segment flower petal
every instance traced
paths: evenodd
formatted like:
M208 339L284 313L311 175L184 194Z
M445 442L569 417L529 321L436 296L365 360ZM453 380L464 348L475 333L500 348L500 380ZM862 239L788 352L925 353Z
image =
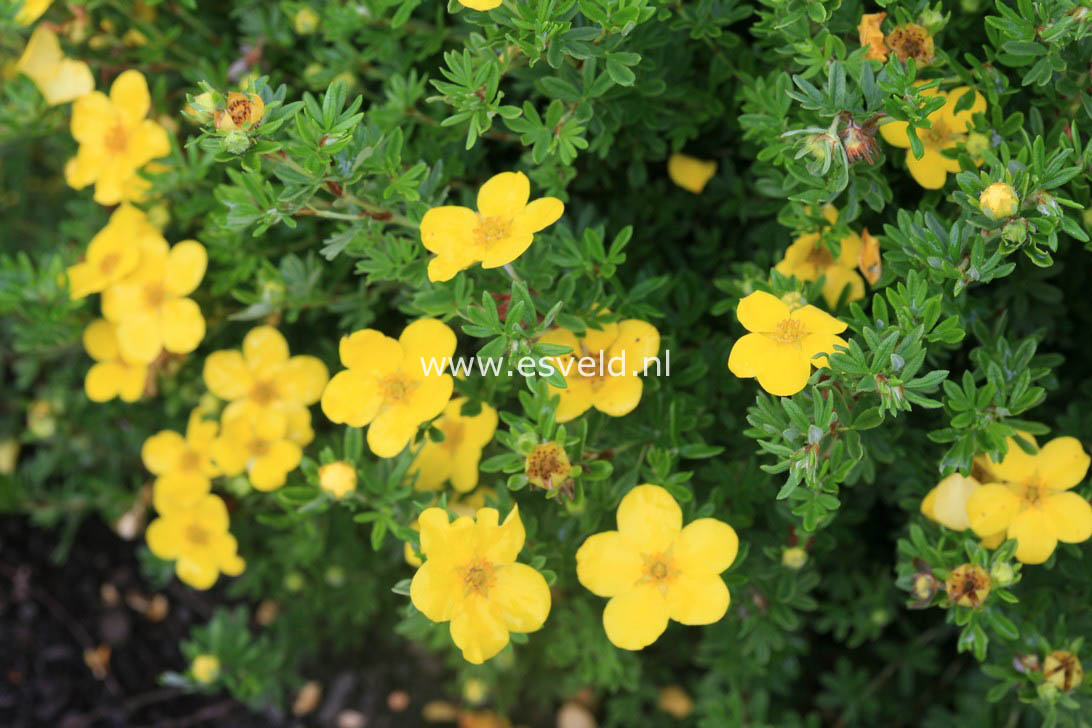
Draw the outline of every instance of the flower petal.
M490 608L490 604L479 595L461 600L451 620L450 633L455 644L462 652L464 659L473 664L480 664L498 654L509 643L509 632L502 621Z
M740 378L749 378L753 377L770 365L779 352L777 345L772 339L761 333L748 333L734 343L729 356L728 366L731 373Z
M882 137L887 143L897 147L904 148L910 147L910 143L907 131L909 124L903 121L890 121L879 126L879 131Z
M609 376L603 377L599 389L592 391L594 399L593 404L597 410L613 417L621 417L633 411L639 403L643 392L643 381L640 376L627 374L622 376Z
M103 319L95 319L85 329L82 336L82 343L89 356L96 361L109 361L117 359L119 355L115 325Z
M1084 480L1092 460L1084 450L1079 440L1069 436L1053 438L1041 448L1035 459L1040 480L1045 487L1054 490L1065 490L1075 486Z
M664 551L673 543L681 530L682 522L682 512L677 502L666 489L656 485L644 484L635 487L629 491L619 504L617 511L618 531L631 545L642 553L652 554Z
M426 249L442 256L458 259L469 254L476 244L474 234L480 223L479 215L469 208L458 206L441 206L430 209L422 219L420 228L422 241Z
M731 566L737 557L739 540L735 531L728 523L712 518L701 518L692 522L682 529L676 541L672 552L677 566L684 574L697 575L714 575L719 574Z
M493 605L493 611L498 614L508 630L521 633L534 632L542 627L549 613L551 606L551 598L550 591L545 579L538 571L522 563L512 563L495 569L495 583L489 589L488 598Z
M165 285L168 292L175 296L186 296L197 288L205 274L208 260L205 247L195 240L186 240L178 243L170 249L167 262L167 274L165 280Z
M319 400L329 379L329 373L324 363L316 357L305 355L299 355L291 358L281 372L278 386L283 398L295 404L308 405L312 404Z
M122 356L126 361L148 364L155 360L163 346L163 336L166 332L163 325L158 316L145 313L138 313L134 316L125 318L118 325L117 331L119 343L119 349ZM202 321L202 336L203 334L203 319Z
M663 595L652 584L642 584L634 589L609 599L603 614L603 624L608 639L617 647L629 650L639 650L655 642L665 632L669 618L669 607Z
M777 396L790 396L802 390L806 385L811 373L812 362L801 349L789 344L775 344L776 350L773 357L758 371L756 378L764 390Z
M258 376L287 362L289 357L289 347L283 335L272 326L265 325L252 328L244 338L242 346L242 353L251 372Z
M179 433L172 430L164 430L147 438L142 446L141 453L142 460L146 468L154 474L159 475L169 472L178 468L179 462L186 448L185 441Z
M1049 521L1058 540L1067 543L1080 543L1092 538L1092 507L1087 500L1074 492L1064 491L1043 497L1042 510Z
M413 605L429 619L435 622L444 622L450 620L462 595L463 589L456 570L446 563L428 560L414 574L410 587L410 595Z
M638 550L617 531L607 531L590 535L576 552L576 566L578 579L582 585L597 596L610 597L632 590L641 579L643 571L643 561Z
M162 516L152 521L147 528L145 535L146 542L151 552L161 559L169 560L177 558L184 548L184 536L181 528L182 524L180 520Z
M525 233L514 230L511 234L491 244L486 250L481 262L482 267L488 269L496 268L510 263L518 258L529 248L533 241L533 234Z
M378 413L383 401L379 385L375 379L359 374L352 370L343 370L334 376L324 389L321 400L321 409L330 421L336 423L343 423L353 427L361 427L372 421Z
M914 157L913 152L908 150L906 156L906 164L914 180L925 189L940 189L944 186L947 176L944 159L938 151L931 147L926 147L921 160Z
M404 407L389 408L380 413L369 425L366 438L370 449L377 456L383 458L389 458L397 456L406 446L415 433L421 421L411 417Z
M764 291L756 291L741 299L736 310L738 321L750 332L767 332L774 331L779 322L790 317L790 311L787 305L778 298Z
M112 84L110 92L110 101L129 127L137 126L147 116L151 103L148 87L144 76L138 71L130 69L119 75Z
M608 351L608 358L616 358L624 355L626 368L632 374L643 373L646 369L646 362L650 366L659 353L660 345L660 333L652 324L636 319L628 319L619 322L617 336Z
M437 375L437 369L428 367L430 360L435 362L432 367L439 367L443 358L449 358L454 354L457 342L455 334L449 326L435 318L422 318L411 323L403 331L398 340L404 354L402 368L424 377L431 371L433 376Z
M963 133L973 125L973 114L978 113L984 113L987 108L986 100L977 90L973 90L966 85L948 90L946 97L946 102L942 110L944 114L944 120L948 122L949 129L955 133ZM954 113L955 107L968 92L972 92L975 96L970 108L964 109L958 113Z
M1014 556L1021 562L1027 564L1037 564L1045 562L1055 550L1058 541L1053 523L1040 508L1032 507L1024 510L1014 517L1008 530L1008 537L1017 539L1018 543Z
M967 511L969 526L980 536L988 536L1007 530L1020 509L1020 500L1007 486L997 483L987 483L976 489L967 502Z
M206 358L203 371L203 378L206 386L216 397L229 401L243 397L253 388L253 382L250 371L240 351L236 350L220 350L212 353Z
M364 375L372 374L382 376L397 370L403 361L403 349L397 341L373 329L363 329L342 337L339 343L339 356L343 365Z
M519 513L518 506L514 505L502 524L498 525L499 513L495 508L482 508L477 511L475 520L474 535L477 553L487 560L495 564L511 564L515 561L525 542L525 531Z
M676 577L668 587L665 595L671 619L686 625L707 625L720 620L726 613L730 603L730 593L722 578L716 575L690 575L684 572Z
M160 318L164 348L171 353L189 353L196 349L204 337L206 329L205 322L199 307L191 298L177 298L166 302L161 307Z
M505 172L494 176L482 185L477 196L477 212L483 217L499 217L506 220L512 220L527 207L530 191L528 178L521 172Z
M564 204L560 199L552 197L544 197L532 201L520 212L516 215L512 223L513 234L534 234L555 223L564 213Z

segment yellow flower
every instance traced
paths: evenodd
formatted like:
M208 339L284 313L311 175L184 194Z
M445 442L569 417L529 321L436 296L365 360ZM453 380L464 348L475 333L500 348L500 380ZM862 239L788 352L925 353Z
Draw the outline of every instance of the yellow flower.
M1092 538L1092 508L1087 500L1069 490L1083 480L1089 468L1090 459L1077 439L1072 437L1059 437L1048 442L1034 455L1028 455L1009 437L1007 453L999 464L986 457L977 462L986 472L985 483L972 494L966 504L970 527L980 536L994 536L1003 533L1019 542L1014 556L1023 563L1036 564L1045 562L1054 551L1058 542L1079 543Z
M455 350L456 336L448 326L436 319L424 318L414 322L405 328L398 341L372 329L361 330L342 338L339 347L340 360L347 368L334 376L324 390L321 400L322 410L331 421L357 427L368 425L367 442L372 452L380 457L393 457L403 450L421 424L440 414L450 399L453 388L452 376L443 372Z
M934 41L927 29L913 22L895 27L886 37L886 45L900 61L905 62L910 58L914 58L917 68L920 69L931 64L934 59Z
M979 208L989 219L996 220L1011 217L1019 210L1019 198L1011 185L1001 182L996 182L985 188L979 196Z
M70 295L73 300L104 291L108 287L120 281L135 270L141 261L141 251L147 247L166 246L166 242L156 227L152 225L143 211L124 202L111 215L108 222L90 241L83 261L69 267L67 271Z
M96 319L83 331L83 345L89 356L97 362L86 373L84 385L85 393L92 402L105 402L117 397L126 402L133 402L140 398L144 392L149 368L143 363L130 364L121 356L115 324L103 319Z
M592 407L610 416L621 417L633 411L639 403L643 392L643 380L639 376L659 353L660 334L652 324L636 319L628 319L615 323L603 324L601 329L587 329L582 339L566 329L554 328L540 337L539 343L566 346L573 351L554 358L552 366L565 378L566 386L563 390L550 385L549 392L561 396L555 416L557 422L563 423L578 417Z
M827 366L826 356L817 355L834 353L836 346L847 346L846 341L837 335L847 328L846 324L810 304L792 312L778 297L760 291L751 294L741 300L737 307L737 316L741 324L750 332L736 341L731 351L728 364L730 370L735 376L743 378L756 377L760 386L766 391L777 396L790 396L802 390L806 385L813 366L820 368Z
M349 493L355 490L357 482L357 472L353 465L344 461L336 461L320 467L318 473L320 488L330 494L336 499L340 499Z
M214 459L225 475L234 476L246 472L253 487L261 491L271 491L283 486L287 478L287 474L298 466L302 458L302 447L296 442L287 438L287 432L277 438L263 438L256 429L254 420L240 413L229 417L225 411L222 421L221 433L214 443L212 451Z
M804 548L797 546L785 548L782 554L782 565L792 570L797 571L801 569L806 565L808 558L808 553Z
M149 549L159 558L176 561L175 570L179 579L197 589L207 589L213 585L221 572L230 576L237 576L243 572L246 563L237 555L237 541L228 531L229 519L225 503L217 495L207 494L190 505L177 508L156 518L147 528L146 538Z
M238 129L248 129L259 123L264 115L264 101L256 94L244 94L236 92L230 92L227 97L225 109L214 113L215 124L218 129L226 131Z
M970 563L964 563L951 571L946 581L945 587L949 597L955 605L966 607L976 608L985 603L991 588L991 582L989 574L981 567Z
M867 13L862 15L861 20L858 26L859 39L860 47L869 48L865 58L871 60L877 60L881 62L886 62L888 54L884 41L884 35L881 29L881 25L886 16L886 12L879 13Z
M321 19L317 12L309 6L303 6L294 15L293 21L295 32L300 35L306 35L314 33L318 27Z
M494 9L498 7L502 4L502 0L459 0L459 3L465 7L480 11L486 11Z
M1084 672L1080 661L1075 654L1067 650L1056 650L1047 655L1043 664L1043 676L1046 682L1063 691L1070 691L1080 686L1083 682Z
M880 126L880 132L885 141L897 147L907 148L906 163L914 180L925 189L940 189L945 183L947 174L960 172L959 162L942 154L944 150L952 149L965 139L967 130L971 127L973 114L984 112L987 108L985 98L975 90L972 106L957 113L954 108L963 95L972 90L968 87L960 87L947 92L930 89L920 92L927 96L941 96L945 98L945 105L928 116L931 125L930 129L919 129L917 133L924 147L924 153L921 159L914 158L907 131L908 123L899 121L891 121Z
M930 519L952 530L963 531L970 527L967 512L967 504L972 494L980 487L980 483L973 477L965 477L956 473L945 478L926 495L921 504L921 512Z
M598 596L610 597L603 614L603 623L608 639L622 649L639 650L655 642L667 627L669 619L688 625L712 624L724 617L730 602L730 592L719 574L732 564L738 552L738 538L733 528L724 522L710 518L697 519L683 529L681 508L669 492L662 487L646 484L633 488L622 500L617 509L618 530L602 532L589 537L577 551L577 575L581 584Z
M95 182L94 201L107 206L138 198L145 185L139 184L138 170L151 160L169 154L170 148L167 131L154 121L146 119L151 103L146 80L139 71L127 70L117 77L111 88L109 97L97 90L77 99L73 105L71 131L80 146L77 155L69 160L65 168L65 177L71 188L80 189Z
M822 232L808 233L797 238L787 249L782 260L775 266L775 270L786 276L794 276L803 281L816 281L822 276L824 280L822 294L829 307L834 308L845 288L849 286L848 301L855 301L864 297L865 290L862 278L856 271L862 248L862 240L855 232L841 239L839 256L836 260L822 241L822 233L830 228L824 228ZM833 224L837 221L839 211L831 205L826 205L823 211L824 217Z
M66 58L63 54L56 34L44 25L40 25L33 32L22 55L15 65L15 70L23 73L34 81L48 104L52 106L72 101L94 91L94 81L90 68L85 62Z
M878 282L882 275L882 260L879 240L870 234L867 228L863 228L861 234L861 246L857 263L858 269L863 277L873 286Z
M220 671L220 663L217 657L211 655L203 654L195 657L192 662L190 670L194 678L198 682L207 684L215 680Z
M695 194L700 194L711 178L715 175L717 168L717 163L713 161L703 160L679 153L673 153L668 159L668 176L678 186Z
M25 26L30 25L43 15L50 6L53 0L23 0L22 6L15 18L16 23Z
M483 268L497 268L515 260L532 244L534 234L557 221L564 212L564 204L557 198L544 197L529 203L530 189L528 178L522 173L505 172L494 176L480 188L477 198L477 212L462 206L443 206L430 209L421 220L421 238L426 249L438 255L429 262L428 276L431 281L448 281L460 271L480 262Z
M102 311L107 319L117 324L117 334L122 357L130 362L151 363L164 348L171 353L182 354L194 351L205 335L205 321L197 304L186 296L197 288L204 276L207 265L207 254L204 247L195 240L181 241L168 250L166 241L159 237L149 236L141 240L141 258L139 266L130 274L104 291L102 298Z
M439 490L449 480L456 491L469 492L477 486L479 475L478 467L483 447L493 438L498 422L497 411L484 402L478 415L471 416L461 415L463 405L467 402L467 398L451 399L445 408L442 415L434 424L444 435L443 442L435 442L426 437L409 469L410 475L417 473L416 490Z
M562 446L556 442L551 441L540 443L524 458L524 471L528 480L532 485L549 490L553 490L564 487L569 479L572 468L570 459Z
M472 518L480 508L484 507L487 498L495 499L496 495L494 489L484 486L468 493L461 493L457 491L449 495L447 499L447 509L457 516L464 516ZM407 541L404 545L404 557L407 564L414 567L420 567L423 562L414 549L413 545ZM415 519L409 526L414 530L420 532L420 522ZM438 501L439 497L433 499L433 503Z
M329 373L324 363L316 357L304 355L290 356L288 344L282 334L271 326L259 326L250 330L244 338L241 350L223 350L212 353L206 360L203 372L204 383L214 395L229 402L224 412L224 420L246 417L262 439L279 440L287 436L300 445L306 445L313 439L308 406L318 401L329 379ZM292 436L294 422L300 430L300 437Z
M503 523L499 523L499 512L492 508L479 509L475 519L464 516L450 523L447 512L438 508L428 508L420 515L421 547L426 560L412 578L410 593L414 606L433 622L450 622L450 635L468 663L479 664L496 655L509 643L509 632L528 633L541 629L550 610L551 595L544 577L531 567L515 561L525 541L525 531L517 507L513 507Z
M17 465L20 446L19 442L13 438L6 438L0 442L0 475L10 475L14 473Z
M181 506L188 507L210 492L212 478L221 473L213 460L213 447L218 431L218 424L214 421L203 419L201 413L196 410L190 414L185 437L172 430L164 430L146 439L142 447L141 454L145 467L157 477L153 487L153 500L156 510L162 514L170 512Z

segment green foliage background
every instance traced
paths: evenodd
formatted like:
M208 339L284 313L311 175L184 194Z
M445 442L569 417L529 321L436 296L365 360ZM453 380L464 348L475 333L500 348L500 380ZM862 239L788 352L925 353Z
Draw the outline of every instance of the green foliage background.
M162 1L149 21L118 0L52 7L46 21L88 17L87 39L65 44L68 54L90 62L101 90L123 68L140 68L152 87L154 112L181 122L155 190L169 211L168 240L196 237L210 250L209 273L195 296L210 325L200 349L160 377L158 396L133 404L91 404L81 388L89 362L79 342L95 306L68 300L63 276L110 212L64 184L63 162L74 153L67 106L49 108L25 76L6 80L0 93L0 378L0 434L23 444L17 472L3 478L2 506L72 534L79 519L95 513L113 522L130 509L147 478L138 457L143 439L163 428L180 429L201 395L203 355L237 345L255 322L278 322L294 352L318 355L335 371L339 336L369 326L393 335L417 315L442 316L457 330L460 355L527 355L549 321L582 330L600 307L655 323L672 353L672 377L648 377L639 409L619 420L594 412L558 429L541 379L473 378L457 388L503 412L499 437L484 453L482 483L496 488L502 512L518 501L529 535L522 559L554 574L555 603L545 628L478 669L462 662L446 634L409 606L401 540L427 498L402 485L408 455L380 462L314 408L317 438L285 489L264 495L224 482L247 571L223 591L247 604L276 599L282 617L258 636L225 611L185 649L221 653L232 693L256 703L282 699L321 652L360 650L346 635L383 635L386 659L398 659L412 639L443 656L452 670L452 696L469 676L489 681L495 706L517 718L540 714L586 685L602 697L603 726L666 725L670 719L650 709L661 686L678 682L696 697L689 725L1085 725L1092 708L1090 685L1060 696L1013 658L1079 646L1092 629L1092 579L1085 545L1065 546L976 611L944 606L943 590L921 612L906 609L917 557L941 578L959 563L1011 561L1011 548L985 553L971 537L943 530L917 513L922 496L947 472L968 471L975 453L996 452L1014 430L1077 436L1092 450L1087 228L1092 10L1069 0L881 4L893 20L927 20L936 32L937 63L925 69L864 61L855 30L862 13L880 9L856 2L791 0L510 0L490 13L427 0ZM705 629L673 625L651 649L631 654L611 647L600 628L602 602L577 584L573 556L587 534L610 528L620 496L640 481L664 484L683 502L687 519L714 514L738 530L742 553L726 576L734 601L727 618ZM800 394L782 401L727 372L738 298L758 288L784 294L802 285L769 272L796 235L817 227L805 209L830 201L842 211L833 238L865 226L882 238L885 274L864 300L838 308L853 344ZM484 179L515 168L531 176L533 194L563 197L567 213L513 265L519 279L476 267L446 284L429 284L416 223L432 205L469 204ZM888 115L923 127L930 100L911 85L918 78L977 88L989 105L977 129L991 139L980 169L963 153L963 171L941 191L924 191L908 176L901 151L879 142L875 162L847 165L839 138L814 140L834 122ZM217 132L182 121L180 111L202 82L224 93L252 72L271 111L243 154L226 152ZM518 485L520 435L563 439L573 462L585 466L571 504ZM993 180L1013 183L1030 230L1023 244L1007 244L977 209L978 193ZM345 456L359 463L364 498L347 507L318 499L316 463ZM667 179L666 157L675 150L718 161L718 174L699 197ZM16 58L28 32L7 21L0 33L4 53ZM297 35L293 16L306 4L322 17L315 34ZM49 402L56 431L28 426L28 407ZM799 572L781 564L785 547L808 544L810 560ZM502 296L524 303L519 316L500 316ZM148 572L166 579L171 572L148 554ZM132 46L120 38L135 27L148 42Z

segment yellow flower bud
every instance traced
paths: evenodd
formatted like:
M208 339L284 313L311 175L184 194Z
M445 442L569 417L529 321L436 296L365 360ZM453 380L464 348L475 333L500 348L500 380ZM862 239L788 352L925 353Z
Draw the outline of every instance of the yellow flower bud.
M0 475L9 475L15 472L20 447L18 442L11 437L0 442Z
M1013 187L1007 183L997 182L990 185L980 194L979 205L982 212L992 220L1007 218L1015 215L1019 207L1019 199Z
M488 686L483 680L475 678L471 678L464 683L463 690L463 701L469 704L474 705L482 703L488 695Z
M994 564L990 571L990 578L993 583L999 586L1004 587L1013 583L1015 579L1015 572L1011 564L1004 562L999 562Z
M979 566L967 563L959 566L950 573L946 581L945 587L949 597L955 605L967 607L978 607L984 603L990 591L990 576L984 569Z
M196 656L191 665L190 671L194 679L201 683L207 684L213 682L220 672L220 662L216 656L205 654Z
M806 550L801 547L792 547L784 550L782 557L782 565L793 570L799 570L807 563L808 557Z
M357 480L357 474L355 468L347 462L339 461L319 467L319 479L321 489L329 493L335 498L340 499L356 488Z
M38 438L47 438L56 433L56 422L51 404L45 400L37 400L31 404L27 411L27 429Z
M215 113L215 123L217 128L224 131L249 128L259 123L264 115L264 101L256 94L244 94L236 92L232 92L227 95L226 109Z
M1056 650L1048 655L1043 664L1043 676L1047 683L1062 691L1070 691L1079 686L1083 681L1083 668L1079 659L1072 652L1064 650Z
M317 29L321 19L314 9L308 6L305 6L296 12L293 21L295 32L300 35L306 35L314 33Z

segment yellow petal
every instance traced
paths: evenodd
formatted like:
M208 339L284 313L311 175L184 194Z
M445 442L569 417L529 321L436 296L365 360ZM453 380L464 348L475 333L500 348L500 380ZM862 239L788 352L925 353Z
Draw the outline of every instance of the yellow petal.
M944 119L948 124L948 129L954 133L962 133L973 126L973 115L977 113L984 113L987 107L986 100L977 90L973 90L966 86L961 86L947 92L945 104L942 108ZM974 100L970 108L954 113L955 107L967 92L973 92Z
M657 553L663 551L674 542L681 529L682 515L679 505L666 489L656 485L644 484L635 487L629 491L618 506L617 513L618 530L629 543L643 553Z
M848 287L847 302L863 299L865 292L864 281L858 273L854 270L837 265L832 265L823 270L824 282L822 294L829 307L834 308L840 299L844 290Z
M23 26L28 26L42 16L52 3L52 0L23 0L22 6L15 17L15 22Z
M573 376L566 379L567 388L561 389L550 386L551 396L557 394L560 399L555 415L555 420L559 423L565 423L579 416L592 407L596 397L588 381L581 377Z
M749 332L770 332L775 330L778 323L790 317L790 309L780 299L768 293L761 291L757 291L741 299L737 307L737 317L739 321Z
M211 588L219 576L219 571L214 561L210 558L192 557L183 554L176 564L176 573L179 579L194 589L203 590Z
M119 398L126 402L133 402L137 400L143 395L147 378L147 367L142 364L132 364L120 363L121 370L120 385L118 394Z
M988 456L984 458L983 466L993 477L997 481L1016 483L1027 483L1038 477L1040 462L1038 454L1030 455L1023 450L1012 437L1006 438L1007 450L1005 455L999 463L994 463ZM1030 439L1034 444L1034 438L1030 438L1024 435L1025 439Z
M229 401L243 397L254 387L249 368L239 350L220 350L212 353L206 358L203 371L203 377L206 387L217 397Z
M671 619L686 625L706 625L719 621L726 613L730 603L730 592L721 577L707 574L693 575L684 572L675 577L668 587L665 595Z
M521 172L506 172L495 175L482 185L477 196L477 212L483 217L497 217L511 221L527 206L530 190L528 178Z
M729 356L728 366L731 373L738 377L745 378L755 377L758 373L768 367L778 354L779 350L775 342L764 334L756 333L748 333L734 343Z
M329 382L323 392L321 400L321 409L330 421L336 423L343 423L353 427L361 427L372 421L378 413L383 401L378 382L374 379L356 373L352 370L345 370L335 375Z
M429 619L435 622L444 622L450 620L462 596L462 583L456 570L445 562L439 563L429 559L415 573L410 585L410 593L412 604Z
M1007 486L997 483L987 483L976 489L967 502L967 511L969 526L980 536L992 535L1007 530L1020 509L1020 500Z
M556 222L564 214L564 203L559 199L552 197L544 197L530 202L515 218L512 223L513 234L532 234L540 231Z
M464 659L473 664L480 664L499 653L509 642L509 632L502 621L493 613L488 602L478 595L461 601L451 620L450 633L455 644L462 652Z
M879 126L879 130L882 137L886 142L894 146L904 148L910 147L910 143L907 131L909 124L903 121L890 121Z
M160 322L162 329L163 346L168 352L182 354L192 352L199 345L205 334L205 322L199 307L191 298L177 298L166 302L161 306Z
M848 343L838 335L824 334L813 334L804 338L800 343L801 349L805 357L817 368L828 366L827 356L818 356L819 355L838 353L837 347L847 347Z
M297 444L287 440L280 440L271 443L267 454L256 459L250 468L248 473L250 481L255 488L262 491L269 491L283 486L286 480L287 473L297 467L302 457L302 450Z
M94 151L97 159L102 159L105 149L101 146L103 135L115 124L115 113L109 99L102 92L94 91L75 100L73 104L70 128L73 137L81 144L80 155ZM94 150L87 145L98 142ZM86 152L84 146L88 147Z
M83 346L91 358L97 361L109 361L119 358L119 353L115 325L103 319L96 319L84 329L82 338Z
M460 448L449 458L450 470L449 476L452 486L456 491L464 493L471 491L477 486L479 478L479 467L481 452L481 447L465 446Z
M183 454L186 449L185 441L179 433L171 430L164 430L144 440L141 452L142 461L147 469L153 473L159 475L169 472L178 468Z
M129 127L135 127L146 117L150 108L150 97L148 87L144 76L138 71L130 69L119 75L112 84L110 94L110 101L119 112Z
M803 351L792 345L775 343L775 353L757 373L757 380L764 390L777 396L790 396L800 391L806 386L811 370L811 361Z
M167 265L167 273L165 284L168 292L175 296L186 296L197 288L204 276L207 266L207 253L203 245L194 240L186 240L178 243L170 249Z
M495 581L488 591L488 598L495 612L509 631L524 633L533 632L542 627L549 613L551 606L551 595L545 579L539 572L529 566L519 563L512 563L497 568L494 574Z
M85 377L84 387L87 398L94 402L105 402L117 397L122 386L125 367L116 361L95 363L88 371Z
M405 408L399 407L385 410L378 415L369 425L366 437L369 447L374 454L382 458L389 458L397 456L406 446L415 433L420 422L406 413Z
M510 263L520 257L530 246L533 241L533 234L521 232L514 230L510 235L495 242L487 248L481 262L482 267L488 269L496 268Z
M935 510L935 506L938 489L937 487L933 487L925 496L920 506L920 512L925 516L931 520L936 521Z
M1071 488L1083 481L1090 467L1090 457L1084 450L1079 440L1073 437L1067 436L1052 439L1041 448L1035 459L1039 476L1043 485L1053 490L1063 490Z
M643 390L643 380L638 376L629 374L621 376L607 376L602 379L599 389L593 391L593 404L596 409L611 416L620 417L632 412L640 402Z
M416 386L407 394L402 406L403 416L413 421L415 425L430 419L440 414L449 400L453 391L453 378L447 374L440 376L434 376L423 377L415 381Z
M791 319L801 321L810 334L838 334L846 330L847 324L815 306L807 305L791 313Z
M500 6L503 0L459 0L459 3L465 7L479 11L486 11L494 9Z
M303 405L310 405L319 400L329 379L329 373L324 363L319 359L312 356L300 355L291 358L280 374L279 389L285 400Z
M1080 543L1092 537L1092 507L1087 500L1072 492L1061 492L1043 497L1042 509L1058 540L1068 543Z
M128 162L135 167L141 167L149 161L169 154L170 150L169 136L165 128L155 121L149 120L143 120L130 134L128 153ZM144 190L148 185L137 183L135 190L131 189L130 194ZM137 194L132 198L140 200L142 195ZM151 171L151 166L144 171Z
M623 538L618 531L606 531L589 536L577 551L576 558L578 579L583 586L596 595L603 597L611 597L632 590L642 578L643 570L643 561L639 551Z
M717 168L716 162L696 158L680 153L674 153L669 157L667 167L669 178L678 186L695 194L700 194L710 179L715 175Z
M944 159L938 151L931 147L926 147L921 159L915 158L912 151L908 151L906 155L906 163L911 175L918 184L925 189L939 189L943 187L946 181L947 173Z
M364 329L342 337L339 344L339 356L343 365L363 375L371 374L382 376L394 372L400 367L403 360L402 346L395 340L374 329Z
M403 331L398 340L404 355L402 368L423 376L427 373L428 360L435 360L438 366L440 358L450 358L454 353L457 343L455 334L450 327L437 319L423 318L410 323ZM422 358L427 362L422 364Z
M94 79L90 68L86 62L65 58L59 64L54 75L38 84L40 90L49 105L57 105L70 102L94 90Z
M436 257L430 260L427 271L428 278L432 282L445 282L450 280L458 273L471 265L475 260L463 261L459 259L447 257Z
M617 336L608 351L608 358L615 358L624 355L626 360L626 367L631 374L642 373L646 370L646 364L652 365L652 360L656 358L659 352L660 344L660 334L656 327L644 321L633 319L627 319L618 323Z
M155 555L161 559L169 560L177 558L182 552L184 545L184 536L182 532L182 524L179 520L168 517L161 517L152 521L147 528L145 536L149 548Z
M970 527L967 510L967 506L971 496L977 491L980 485L976 479L955 473L942 480L937 486L934 509L934 519L946 527L958 531L963 531Z
M125 318L118 324L117 331L120 352L123 358L128 361L147 364L152 362L159 354L163 345L162 337L166 332L158 316L138 312L135 316ZM203 319L202 321L202 336L203 334Z
M169 471L156 478L153 487L153 505L160 514L169 514L176 511L190 509L202 498L210 492L211 484L209 479L197 473L178 471Z
M738 536L730 525L719 520L711 518L701 518L692 522L682 529L674 545L673 554L677 566L685 574L696 575L716 575L727 569L734 561L738 552Z
M289 358L289 350L288 345L282 334L272 326L259 326L250 330L244 338L242 346L242 353L250 370L256 374L262 373L286 363Z
M427 441L421 447L408 471L410 475L416 475L415 490L424 491L440 490L445 482L450 477L453 462L447 449L440 444Z
M1022 511L1013 518L1008 530L1008 537L1016 539L1018 543L1014 556L1020 561L1027 564L1037 564L1045 562L1055 550L1058 541L1053 523L1040 508L1032 507Z
M669 616L668 604L663 595L652 585L647 583L609 599L603 614L603 623L607 637L617 647L629 650L639 650L655 642L667 627Z
M441 206L429 210L422 219L420 228L422 241L427 250L457 261L468 254L471 248L476 245L474 234L480 223L478 214L466 207L456 206Z
M499 512L492 508L482 508L477 511L474 528L474 535L477 553L487 560L495 564L511 564L515 561L525 541L525 532L517 507L515 504L502 524L498 524Z

